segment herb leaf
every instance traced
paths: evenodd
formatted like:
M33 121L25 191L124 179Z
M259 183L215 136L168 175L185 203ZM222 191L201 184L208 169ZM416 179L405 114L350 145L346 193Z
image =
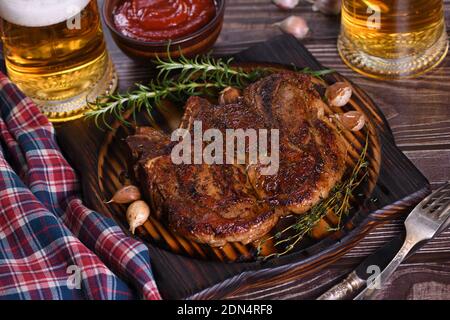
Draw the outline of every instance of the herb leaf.
M199 56L189 59L183 56L176 60L169 56L166 60L158 58L154 61L159 72L156 78L147 85L136 84L136 90L123 94L113 94L99 97L95 101L87 103L92 109L85 114L85 118L94 118L95 124L99 127L101 123L111 130L109 122L111 117L126 125L131 125L124 117L126 112L131 112L131 119L136 118L136 114L144 108L150 116L153 108L162 106L161 101L165 99L180 102L192 95L206 95L210 89L220 90L230 86L242 89L253 82L275 71L271 68L257 68L251 71L246 71L241 68L233 66L233 59L213 58L209 55ZM318 77L331 72L330 70L313 71L307 67L295 71Z
M274 235L259 242L257 252L263 252L262 247L267 240L275 240L274 247L284 246L284 251L273 253L261 258L267 259L284 255L292 251L295 247L325 216L331 212L338 218L338 223L331 231L338 231L341 227L341 222L343 217L349 214L354 191L366 177L368 173L366 169L368 165L366 160L369 138L369 130L367 132L365 144L354 167L349 176L344 182L339 183L332 189L328 198L322 200L310 209L308 213L298 217L295 223L280 231ZM283 235L287 235L288 232L293 234L279 240Z

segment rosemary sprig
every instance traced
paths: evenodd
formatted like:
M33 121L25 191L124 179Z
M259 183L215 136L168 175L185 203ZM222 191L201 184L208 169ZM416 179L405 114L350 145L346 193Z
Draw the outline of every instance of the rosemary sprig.
M251 71L246 71L241 68L233 66L233 59L214 59L210 55L200 56L190 59L183 56L176 61L168 55L167 61L159 58L155 61L156 67L159 71L158 76L147 85L136 84L137 88L133 91L123 94L108 95L97 98L94 102L87 102L92 109L86 113L85 118L94 118L95 124L100 127L99 120L108 128L112 129L108 123L109 115L126 125L130 124L123 115L130 112L134 120L137 114L144 108L152 119L151 111L156 107L161 107L161 101L167 99L175 102L179 102L193 95L209 95L211 89L219 90L231 86L242 89L249 84L270 73L275 71L271 68L257 68ZM306 68L296 71L319 77L329 72L328 70L314 71Z
M178 82L187 82L198 79L209 80L213 80L217 83L219 87L224 87L229 86L232 84L237 87L242 88L251 82L255 81L268 72L267 68L258 68L250 72L243 71L242 68L232 66L233 58L230 58L226 60L213 58L209 55L201 56L197 56L191 59L182 56L176 61L169 55L166 61L162 60L158 57L155 62L159 71L158 78L164 80L169 77L173 76L173 72L178 72L177 79Z
M341 229L341 221L343 217L349 214L354 191L366 177L368 172L364 170L367 166L366 158L367 152L369 135L367 133L365 144L359 156L358 160L348 178L343 182L338 184L332 189L328 198L322 200L317 204L311 208L310 212L298 217L295 223L278 232L274 235L261 241L258 246L258 255L260 254L264 243L270 240L275 240L274 246L277 247L284 245L284 251L273 253L264 257L265 260L275 256L277 257L288 253L316 226L318 222L331 212L338 218L338 222L336 226L329 231L335 231ZM294 233L286 238L281 239L288 232Z
M300 73L308 74L314 77L322 79L322 77L328 74L334 73L336 71L332 69L317 70L313 70L308 67L306 67L302 69L295 68L297 72L302 72Z
M209 82L184 82L166 81L160 84L152 82L147 86L139 84L137 90L128 93L124 95L118 94L97 99L94 104L95 108L88 112L85 116L87 118L94 118L95 123L99 128L99 119L107 128L112 129L106 118L107 115L111 115L126 125L130 124L123 116L126 111L131 110L134 119L136 117L136 113L140 112L144 107L152 120L151 110L156 106L160 106L162 100L168 98L174 101L178 101L182 100L183 96L191 96L200 94L209 88L218 88L217 84Z

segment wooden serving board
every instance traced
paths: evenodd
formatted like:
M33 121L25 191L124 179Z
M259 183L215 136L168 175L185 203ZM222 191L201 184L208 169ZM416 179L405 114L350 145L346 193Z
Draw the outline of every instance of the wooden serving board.
M172 299L189 298L203 299L208 298L224 298L237 294L251 284L261 289L268 288L274 284L286 283L322 268L342 256L376 226L402 214L427 194L429 189L428 181L412 164L395 145L388 125L383 115L366 94L353 84L354 90L353 103L371 119L372 136L376 137L371 152L371 159L376 169L376 175L372 175L371 195L366 199L376 199L376 201L365 201L347 223L342 230L289 255L264 261L237 262L229 263L191 257L175 253L167 248L148 243L155 277L163 297ZM109 133L98 130L93 123L81 120L57 126L57 137L64 152L81 176L84 199L87 205L100 212L112 216L126 229L126 223L103 201L110 195L105 193L106 185L121 184L120 177L107 174L115 170L104 170L108 166L112 167L120 155L105 152L114 137ZM281 36L235 55L236 61L242 62L254 62L275 63L319 70L323 68L295 38L288 36ZM349 81L337 74L330 74L325 79L327 83L344 80Z
M215 247L205 244L200 244L181 236L168 228L154 216L150 217L143 226L137 229L137 236L146 243L169 251L173 253L204 261L235 262L252 262L259 258L272 258L285 250L296 239L289 238L294 232L282 232L286 227L295 224L297 217L292 215L287 217L283 217L262 241L245 244L238 242L229 243L221 247ZM347 172L344 176L345 180L356 165L368 138L366 156L367 170L362 170L358 179L365 175L363 183L355 190L351 205L352 209L349 215L341 220L331 213L318 222L315 228L301 239L290 252L306 252L318 241L328 236L339 237L343 234L339 231L334 233L330 229L341 230L339 225L347 227L346 220L355 218L366 200L370 198L378 177L380 168L380 152L381 148L376 125L370 121L361 131L355 132L347 130L339 130L346 145L347 154L346 158ZM106 135L98 154L98 178L99 190L106 200L113 197L114 193L124 185L133 184L140 185L139 181L131 181L133 162L128 146L125 141L128 136L134 134L134 126L124 126L118 121L114 121L111 125L112 129ZM184 103L175 104L167 102L163 107L152 109L152 122L144 109L133 119L125 117L130 122L135 122L139 126L152 126L168 135L179 126L184 110ZM356 94L344 108L326 106L325 113L329 115L354 110L365 113L368 120L373 117L360 108L362 104ZM256 68L271 68L273 72L292 70L292 66L288 65L237 62L234 66L250 72ZM126 205L109 204L108 210L120 225L126 228L127 224L125 217ZM320 94L324 95L327 84L324 80L317 78L311 78ZM335 121L330 121L330 126L336 126ZM273 245L280 240L284 245Z

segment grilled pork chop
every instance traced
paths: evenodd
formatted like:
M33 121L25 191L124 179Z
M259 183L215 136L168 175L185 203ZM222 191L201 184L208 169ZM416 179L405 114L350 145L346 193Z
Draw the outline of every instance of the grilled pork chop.
M341 179L344 172L346 151L341 137L321 115L320 98L308 76L290 72L283 72L266 77L246 88L241 99L237 103L226 105L214 105L199 97L189 97L180 127L189 130L192 134L194 121L202 121L202 131L213 128L225 133L225 129L280 129L280 158L278 172L274 175L263 175L262 170L266 167L259 163L211 165L201 164L173 164L170 154L175 142L171 142L169 137L152 128L138 128L136 134L126 139L136 163L135 172L145 196L149 200L156 215L174 231L193 240L215 246L221 246L229 242L239 241L245 244L260 238L269 232L283 215L304 213L321 199L327 197L330 190Z

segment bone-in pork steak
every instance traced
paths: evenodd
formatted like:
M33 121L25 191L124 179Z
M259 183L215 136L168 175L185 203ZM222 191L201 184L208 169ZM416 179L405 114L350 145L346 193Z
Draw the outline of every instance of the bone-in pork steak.
M225 133L225 129L279 129L280 158L278 172L273 175L262 175L264 166L258 163L213 165L201 164L173 164L170 154L175 142L170 142L170 137L152 128L139 128L135 135L127 137L127 141L136 162L135 175L156 216L166 223L175 232L199 242L217 246L236 241L248 243L260 238L269 232L283 215L305 213L322 198L327 197L330 190L341 179L345 169L346 150L341 137L322 114L320 96L315 90L309 77L291 72L284 72L265 77L245 89L241 100L234 104L224 105L213 105L206 100L198 97L192 97L188 99L180 127L193 132L194 121L202 121L202 131L213 128Z

